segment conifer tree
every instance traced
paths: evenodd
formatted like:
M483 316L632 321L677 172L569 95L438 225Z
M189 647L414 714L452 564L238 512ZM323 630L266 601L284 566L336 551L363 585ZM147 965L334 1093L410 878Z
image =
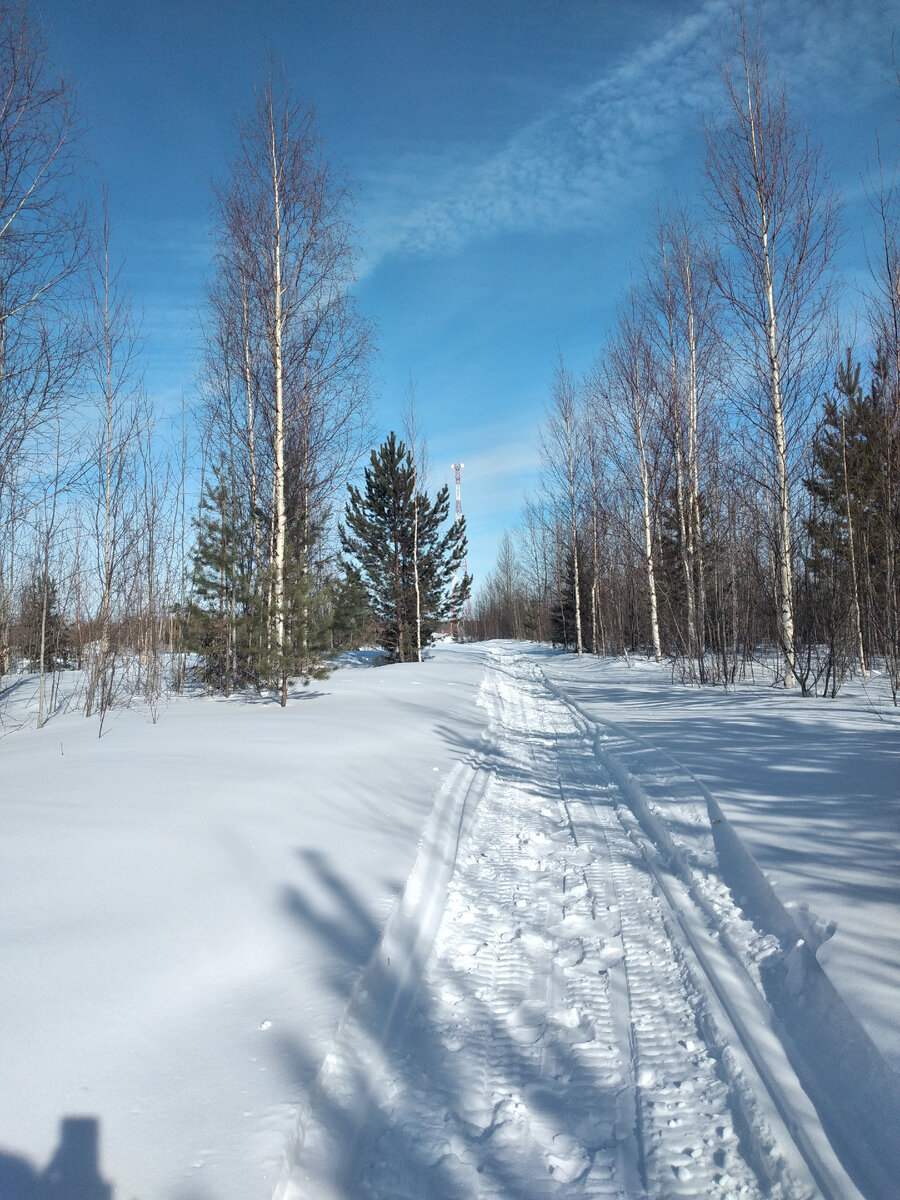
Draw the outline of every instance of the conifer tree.
M453 580L465 557L467 548L464 518L455 521L446 531L441 531L449 512L449 488L442 487L433 502L426 493L415 491L415 465L403 442L392 431L386 441L372 453L363 491L351 485L340 537L347 567L365 584L378 629L379 642L392 662L408 662L416 659L416 569L417 565L423 646L429 645L440 622L457 619L472 589L468 574L456 588Z
M898 653L898 619L900 599L896 567L897 547L900 542L900 498L896 481L900 472L900 445L895 418L896 404L889 385L890 368L883 352L876 354L869 387L864 390L860 380L861 371L849 352L838 368L835 393L826 399L822 421L814 446L812 475L803 482L813 501L813 512L806 525L810 545L807 565L813 579L820 608L824 603L834 620L852 629L862 670L875 650L883 654L890 668Z
M286 533L284 587L284 607L285 629L284 639L277 661L270 664L268 672L272 677L281 676L300 680L307 685L311 679L324 679L331 670L329 659L333 650L331 629L333 598L333 582L328 572L326 561L315 553L322 546L321 529L297 520L289 520Z
M234 483L223 464L207 487L201 503L196 547L193 558L192 597L185 614L187 648L199 657L198 674L206 685L229 695L234 688L258 682L260 665L265 658L265 621L252 586L252 549L247 517L240 510Z
M358 569L346 563L343 577L335 582L333 594L332 623L332 649L338 653L347 650L358 649L375 640L377 631L367 589Z
M45 571L35 569L31 577L23 586L20 598L20 627L21 649L30 662L32 671L39 670L42 662L45 669L51 667L59 661L66 662L71 654L71 633L60 610L56 580Z

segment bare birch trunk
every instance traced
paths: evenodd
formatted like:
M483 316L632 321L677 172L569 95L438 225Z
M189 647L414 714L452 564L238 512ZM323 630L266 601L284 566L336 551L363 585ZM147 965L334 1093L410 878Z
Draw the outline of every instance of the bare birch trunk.
M765 228L761 237L766 269L767 338L771 376L771 402L775 450L777 518L775 547L778 588L778 618L779 638L786 665L785 687L792 687L796 681L796 667L794 641L794 624L789 475L780 364L777 346L777 331L772 279L772 271Z
M695 628L697 639L698 661L701 683L705 680L706 630L705 587L702 518L700 498L699 437L699 407L697 361L697 346L694 305L693 275L690 248L686 243L684 256L685 294L687 308L688 370L687 470L689 498L688 543L688 562L695 598Z
M241 275L242 324L243 340L243 371L247 404L247 423L248 453L250 473L250 499L252 542L252 555L254 566L254 581L257 586L260 578L261 566L256 446L255 442L255 410L253 390L253 369L250 330L250 318L246 276L242 269Z
M287 669L285 659L285 530L286 522L285 499L285 425L283 344L284 328L282 304L283 292L281 261L281 183L276 141L274 99L270 91L267 102L270 127L271 177L274 227L273 232L273 327L271 331L274 380L273 457L273 621L278 661L278 678L281 708L287 704Z
M685 591L685 647L691 679L695 676L694 660L696 651L695 581L692 566L692 525L687 508L685 477L689 470L689 461L686 449L678 350L676 338L676 305L666 242L668 235L664 227L660 232L661 255L665 286L665 300L671 394L669 407L672 420L672 454L675 471L676 495L676 510L679 532L679 555Z
M591 607L592 629L592 643L594 655L600 655L600 641L598 637L599 583L599 552L598 519L596 498L592 496L592 547L593 553L591 590L592 600Z
M865 654L861 620L861 608L859 598L859 588L855 549L855 537L851 511L849 481L846 453L845 422L843 414L841 420L841 435L842 463L844 479L844 494L853 587L853 606L860 668L863 679L867 678L867 666Z
M641 478L642 516L645 560L649 597L649 611L654 661L661 662L662 658L658 614L658 602L653 558L652 515L649 481L649 473L646 468L644 445L639 421L638 426L639 447L642 464Z
M770 528L774 560L775 622L786 687L805 684L797 669L794 618L791 473L792 447L801 444L823 376L823 334L835 295L831 264L837 232L837 203L816 149L803 128L791 121L783 88L769 86L765 56L758 39L752 50L743 16L737 17L740 72L736 80L727 65L724 71L729 113L720 127L707 129L707 172L711 185L711 200L730 244L731 256L717 263L716 282L731 311L739 353L750 366L744 385L745 402L757 424L766 429L768 442L761 462L772 487L773 512ZM760 404L754 376L765 380L767 394Z
M661 662L662 657L658 615L658 604L653 555L652 516L650 484L650 471L646 450L642 413L642 378L640 364L634 361L634 377L633 418L636 450L640 476L645 563L649 598L649 612L653 653L656 662Z
M566 424L566 431L568 454L569 496L573 561L575 625L576 631L576 651L579 658L583 656L583 643L580 604L580 570L577 533L577 507L575 485L575 476L570 424L567 415Z

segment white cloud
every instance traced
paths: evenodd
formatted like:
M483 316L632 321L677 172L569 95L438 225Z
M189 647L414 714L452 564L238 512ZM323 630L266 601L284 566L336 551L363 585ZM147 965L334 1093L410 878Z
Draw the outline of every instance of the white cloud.
M672 160L698 126L700 110L713 107L720 90L718 66L732 30L732 0L705 0L689 15L586 88L565 96L555 108L512 133L500 148L450 152L449 156L408 156L364 180L365 275L390 255L423 256L452 253L475 241L502 233L559 232L601 228L604 222L662 184L661 166ZM869 89L884 85L882 66L889 61L891 19L887 0L788 0L770 7L763 28L772 59L793 92L821 107L850 71L855 90L863 76ZM842 105L850 103L846 88L839 89Z
M365 181L369 195L367 264L370 269L388 254L426 255L457 250L472 240L501 232L550 231L593 226L603 220L604 209L643 185L649 168L670 152L679 127L693 119L699 102L706 94L717 53L710 36L720 22L728 0L707 0L700 10L590 86L566 96L556 108L514 132L500 149L485 153L470 152L468 159L457 150L450 161L422 156L398 162L392 171Z

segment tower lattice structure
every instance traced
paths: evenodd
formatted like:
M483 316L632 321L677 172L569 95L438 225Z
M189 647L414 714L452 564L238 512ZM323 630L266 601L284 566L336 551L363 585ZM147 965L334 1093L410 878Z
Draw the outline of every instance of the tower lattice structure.
M461 496L461 472L464 467L464 462L451 464L454 473L456 499L455 516L458 521L463 515ZM462 577L458 568L456 578L459 584L468 573L466 555L463 560L462 567ZM472 621L471 596L466 600L465 617L468 621Z

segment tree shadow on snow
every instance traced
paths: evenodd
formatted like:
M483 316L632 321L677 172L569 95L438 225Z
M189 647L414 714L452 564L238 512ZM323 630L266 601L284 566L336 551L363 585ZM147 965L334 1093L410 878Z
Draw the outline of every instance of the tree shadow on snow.
M302 849L295 852L302 865L306 891L302 885L288 885L282 890L281 903L286 912L307 930L313 932L335 965L330 981L331 988L348 997L350 989L347 983L347 968L367 963L381 937L381 930L361 898L319 851Z
M623 1083L618 1072L598 1069L563 1037L547 1037L540 1060L514 1037L505 1012L492 1010L483 981L446 960L436 964L428 980L420 974L431 946L422 944L417 908L392 926L386 942L358 896L320 855L304 851L300 856L309 884L289 887L281 898L288 912L320 940L325 953L341 960L330 985L348 1007L336 1035L344 1086L333 1089L321 1072L309 1091L318 1066L298 1041L283 1038L280 1050L293 1069L299 1093L310 1094L316 1125L352 1172L331 1182L333 1196L356 1200L360 1193L389 1200L401 1195L440 1200L463 1200L472 1194L472 1174L460 1173L459 1148L476 1166L480 1190L520 1200L541 1200L559 1193L560 1183L550 1172L492 1145L504 1141L492 1091L526 1099L532 1126L570 1132L574 1095L582 1099L584 1111L576 1120L608 1121L609 1130L599 1140L604 1151L614 1146L614 1115ZM535 735L536 758L526 765L446 725L439 731L464 758L489 767L499 783L528 783L538 805L559 800L558 765L581 735ZM474 1029L491 1064L491 1080L479 1114L472 1115L472 1071L464 1055L447 1043L447 989L457 994L463 1039ZM521 936L526 940L543 936L539 904L519 909ZM584 781L566 786L572 798L595 800L597 791ZM522 983L521 1003L531 998L531 977ZM378 1088L385 1080L391 1081L387 1097ZM636 854L637 869L647 870ZM318 898L325 889L327 907ZM309 1113L300 1118L309 1127Z
M735 696L712 690L702 692L660 682L651 688L609 686L595 678L566 678L563 687L589 718L612 721L673 756L707 785L728 810L728 814L764 870L786 869L821 892L845 895L852 899L900 904L900 818L900 788L885 786L885 781L900 779L900 741L890 729L841 720L840 702L792 697L779 712L773 711L771 694ZM800 705L803 711L793 716L790 704Z

